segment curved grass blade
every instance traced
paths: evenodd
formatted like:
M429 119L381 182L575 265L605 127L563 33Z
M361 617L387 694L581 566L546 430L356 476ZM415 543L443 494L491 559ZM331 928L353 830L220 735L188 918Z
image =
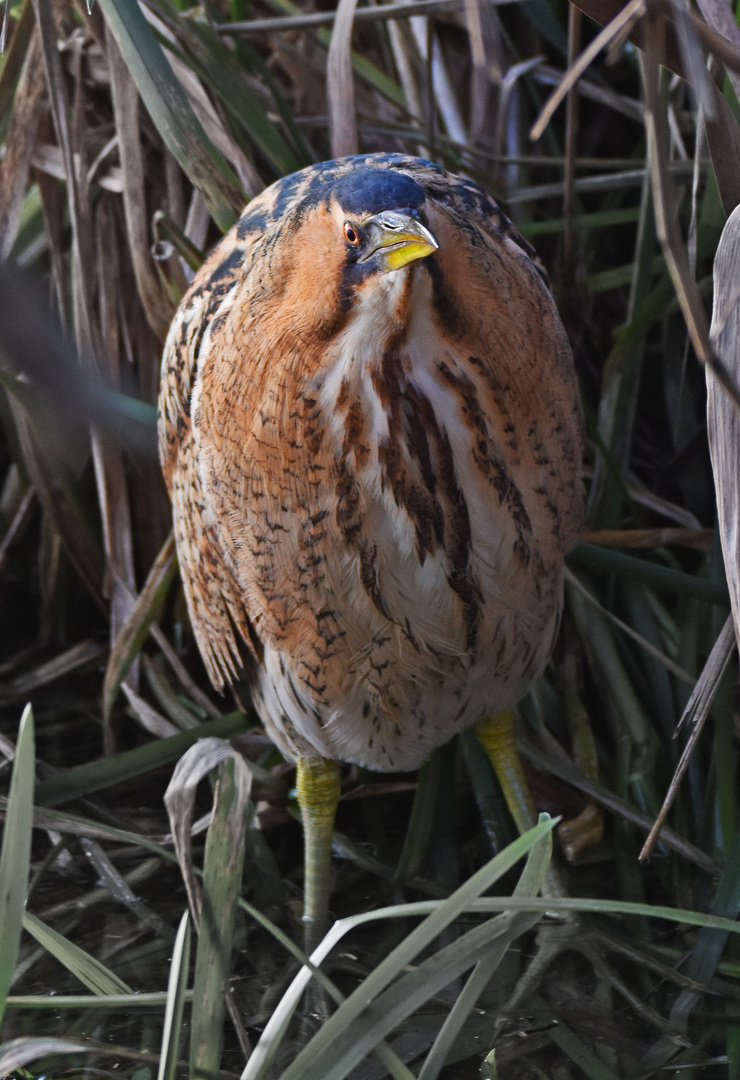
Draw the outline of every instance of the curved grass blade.
M233 224L246 199L232 170L224 157L210 142L172 71L152 29L147 22L138 5L127 0L101 0L101 7L151 118L169 149L197 189L201 192L216 223L224 232Z
M71 1039L53 1038L17 1038L8 1041L0 1046L0 1075L5 1076L22 1069L27 1065L43 1057L54 1054L73 1054L89 1052L89 1045L84 1042Z
M193 1075L200 1077L216 1076L219 1067L223 1021L226 1007L225 994L236 914L240 892L250 805L251 775L243 758L225 741L207 737L191 748L178 764L165 796L174 842L199 935L194 984L194 998L198 1005L193 1011L191 1025L190 1062ZM198 886L192 860L190 828L198 783L218 768L218 775L214 793L213 816L206 841L202 893Z
M35 744L33 711L30 704L25 708L21 719L17 746L10 787L0 861L0 1022L4 1011L6 998L12 979L18 955L29 870L33 820Z
M178 1051L181 1040L183 1028L183 1013L188 979L191 937L192 933L188 911L184 911L177 934L172 956L163 1031L160 1061L157 1080L175 1080Z
M368 1001L379 995L418 954L425 948L487 889L531 850L554 827L555 821L546 821L520 837L488 863L441 904L401 905L383 913L373 912L366 918L389 917L413 912L428 913L427 918L408 935L347 1000L342 1009L341 1020L336 1012L311 1042L311 1059L332 1045L333 1041L364 1009ZM242 1075L241 1080L262 1080L280 1046L280 1042L310 976L305 968L296 977L273 1014ZM349 929L365 920L361 915L336 924L312 955L311 960L318 965ZM305 1065L305 1059L300 1055L290 1068L294 1077L301 1074L297 1064Z
M709 443L716 488L720 538L730 592L736 636L740 635L740 539L737 526L740 497L740 480L737 456L737 441L740 434L740 419L723 387L711 369L706 368L707 412ZM715 294L711 330L712 343L719 360L736 380L738 376L738 340L740 336L740 293L737 270L740 247L740 208L736 208L728 220L722 233L714 265Z
M590 898L487 897L468 900L463 909L468 912L527 911L555 911L655 918L675 923L708 928L731 934L740 932L740 924L728 918L640 902L599 900ZM312 976L305 966L296 976L272 1015L242 1075L241 1080L263 1080L278 1050L291 1018ZM345 918L336 923L312 955L313 964L320 964L349 932L369 922L392 918L416 918L437 913L451 901L425 901L398 905ZM256 910L242 900L242 905L262 925L278 938L281 932ZM292 943L283 942L290 951L299 951ZM500 855L509 857L508 848Z
M215 788L213 818L207 834L204 862L202 905L194 981L194 998L199 1006L191 1013L190 1073L197 1077L218 1076L234 931L244 863L245 839L251 808L249 800L251 776L242 757L228 746L231 756L219 766Z
M540 914L510 913L506 912L475 928L419 965L368 1005L361 1015L345 1027L321 1053L313 1051L313 1039L283 1075L282 1080L343 1080L380 1039L392 1032L400 1023L474 964L481 954L500 959L515 939L539 922ZM344 1006L334 1016L342 1017Z

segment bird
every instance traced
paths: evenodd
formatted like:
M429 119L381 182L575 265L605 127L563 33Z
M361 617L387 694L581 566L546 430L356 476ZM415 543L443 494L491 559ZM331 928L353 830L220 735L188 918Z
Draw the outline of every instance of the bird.
M339 761L382 772L415 770L456 734L474 725L496 768L520 830L532 823L533 808L514 747L511 711L550 658L561 615L565 555L578 538L583 518L583 422L572 352L540 260L491 196L473 181L423 159L391 152L344 157L305 168L274 183L255 198L199 268L173 319L163 352L159 406L160 458L171 499L177 552L193 633L214 688L247 681L256 711L275 744L297 767L297 793L304 824L306 950L318 943L328 923L331 834L340 790Z

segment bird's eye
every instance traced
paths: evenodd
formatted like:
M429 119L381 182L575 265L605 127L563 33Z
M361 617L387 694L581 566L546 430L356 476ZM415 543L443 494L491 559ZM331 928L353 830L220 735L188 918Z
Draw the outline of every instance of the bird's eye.
M349 222L345 222L343 227L345 238L350 245L355 246L359 243L359 236L356 230L351 225Z

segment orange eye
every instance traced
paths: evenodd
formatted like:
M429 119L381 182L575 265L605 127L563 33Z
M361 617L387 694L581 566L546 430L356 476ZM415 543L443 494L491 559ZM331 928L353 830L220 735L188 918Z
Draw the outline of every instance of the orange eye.
M349 244L354 246L359 243L359 236L349 222L345 222L343 227L346 240Z

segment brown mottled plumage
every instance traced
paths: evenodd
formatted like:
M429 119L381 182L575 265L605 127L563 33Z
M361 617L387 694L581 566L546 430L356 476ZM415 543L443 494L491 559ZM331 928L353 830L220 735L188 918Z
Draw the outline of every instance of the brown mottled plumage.
M471 182L411 156L375 155L325 163L281 180L255 199L200 269L172 324L163 359L160 407L161 458L172 498L178 554L193 627L211 679L216 687L246 671L261 718L280 748L292 758L335 758L382 770L406 770L420 765L438 745L490 712L512 707L548 660L561 609L563 556L577 537L582 517L581 418L570 349L537 257L489 197ZM427 228L435 241L396 270L378 261L391 258L392 246L357 256L372 221L386 210Z

